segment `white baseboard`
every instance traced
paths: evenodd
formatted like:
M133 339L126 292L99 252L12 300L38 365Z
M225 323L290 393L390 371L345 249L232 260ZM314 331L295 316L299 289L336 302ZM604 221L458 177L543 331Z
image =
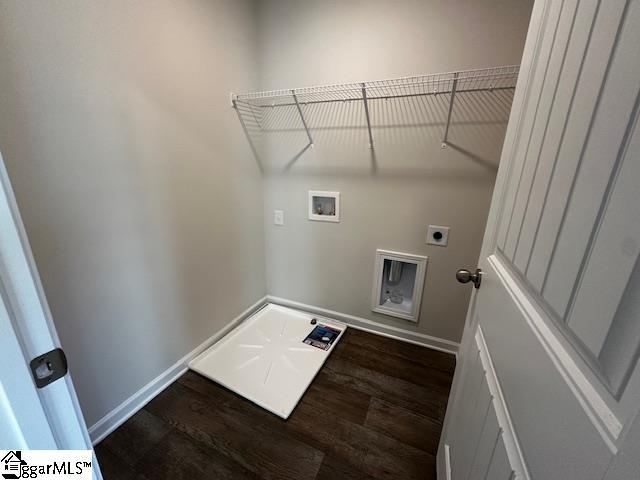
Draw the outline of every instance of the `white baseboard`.
M185 372L190 361L219 340L235 327L267 303L267 297L265 296L236 317L223 328L193 350L181 358L174 364L127 399L98 421L88 429L92 444L96 445L128 419L132 416Z
M387 325L363 318L326 309L278 297L267 295L267 302L305 311L316 315L331 318L341 322L350 327L383 336L399 340L437 350L457 355L459 347L459 343L444 339Z
M93 445L97 444L132 416L185 372L188 367L188 363L227 334L231 330L267 303L272 303L301 310L340 321L350 327L391 338L449 353L457 354L459 343L383 324L362 318L273 296L265 296L228 323L225 327L180 359L174 364L120 404L89 428L89 434Z

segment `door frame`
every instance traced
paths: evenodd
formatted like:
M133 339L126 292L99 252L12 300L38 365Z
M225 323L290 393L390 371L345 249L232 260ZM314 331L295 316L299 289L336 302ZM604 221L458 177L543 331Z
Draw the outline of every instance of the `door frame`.
M13 327L25 359L31 359L61 346L33 256L1 152L0 153L0 284ZM38 395L55 440L58 449L93 449L71 376L67 374L62 378L36 391ZM93 459L94 480L103 480L94 452Z

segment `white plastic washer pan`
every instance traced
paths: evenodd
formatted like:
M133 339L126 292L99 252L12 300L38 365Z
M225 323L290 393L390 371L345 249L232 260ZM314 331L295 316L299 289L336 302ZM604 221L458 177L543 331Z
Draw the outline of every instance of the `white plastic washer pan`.
M338 322L277 305L268 304L237 327L225 337L190 362L189 368L244 397L261 407L285 419L289 416L342 336L346 326ZM326 351L302 342L316 325L324 325L340 330L340 334ZM310 323L313 318L317 318L317 324Z

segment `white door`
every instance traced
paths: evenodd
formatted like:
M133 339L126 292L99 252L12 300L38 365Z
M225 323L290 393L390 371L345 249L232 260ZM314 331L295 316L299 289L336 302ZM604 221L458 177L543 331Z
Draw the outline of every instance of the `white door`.
M29 365L31 360L60 346L46 302L2 158L0 154L0 450L52 449L79 450L92 448L70 376L65 376L41 388L36 387ZM102 479L94 456L94 478Z
M471 302L438 457L438 478L465 479L607 480L640 480L640 367L640 126L638 119L640 84L640 0L538 0L535 4L479 264L483 279Z

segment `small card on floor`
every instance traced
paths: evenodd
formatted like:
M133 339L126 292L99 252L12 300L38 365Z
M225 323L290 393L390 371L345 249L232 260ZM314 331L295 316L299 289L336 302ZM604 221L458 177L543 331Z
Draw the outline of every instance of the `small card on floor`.
M341 332L342 331L325 325L317 325L303 341L304 343L327 351L336 338L337 339Z

